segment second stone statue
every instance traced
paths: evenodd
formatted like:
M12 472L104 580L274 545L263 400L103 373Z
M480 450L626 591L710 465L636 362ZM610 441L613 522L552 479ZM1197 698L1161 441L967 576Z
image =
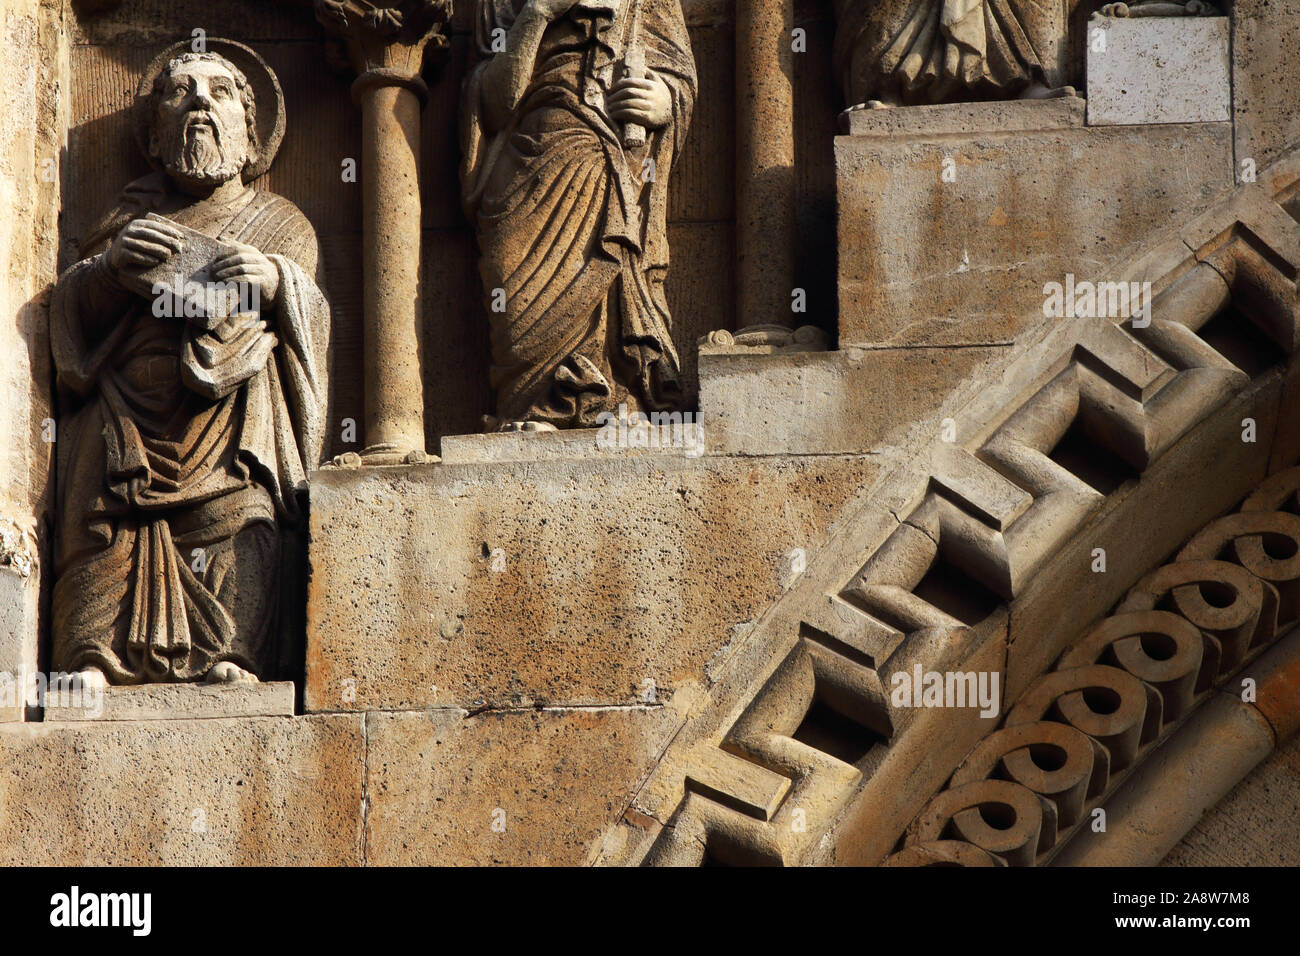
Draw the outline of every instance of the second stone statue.
M466 80L462 118L463 182L466 211L477 232L486 305L491 323L492 380L497 410L488 426L510 431L595 426L599 415L623 404L636 411L678 410L683 400L679 360L673 342L664 285L669 263L666 216L668 182L688 128L696 91L696 71L679 0L476 0L476 45L480 59Z

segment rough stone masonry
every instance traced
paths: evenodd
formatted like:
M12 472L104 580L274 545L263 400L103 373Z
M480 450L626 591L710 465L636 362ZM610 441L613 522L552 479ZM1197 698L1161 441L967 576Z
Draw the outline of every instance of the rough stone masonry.
M1300 322L1300 124L1297 2L1040 4L1008 0L95 0L9 0L0 18L0 792L0 862L99 865L1294 865L1300 862L1300 563ZM1140 290L1117 306L1079 289Z

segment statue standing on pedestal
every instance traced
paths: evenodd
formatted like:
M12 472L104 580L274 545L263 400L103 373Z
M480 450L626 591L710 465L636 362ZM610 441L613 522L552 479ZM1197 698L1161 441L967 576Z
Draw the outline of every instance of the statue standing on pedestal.
M843 87L848 107L864 104L872 107L932 104L973 100L1031 98L1074 92L1061 86L1059 55L1065 40L1065 5L1059 0L835 0L836 32L833 65Z
M144 76L137 103L140 143L158 171L125 187L114 208L81 244L90 255L61 275L52 302L51 333L60 397L57 443L56 580L53 593L53 664L90 684L253 680L265 675L274 655L285 533L301 520L296 494L320 459L324 430L329 307L315 280L318 249L313 227L290 201L246 185L270 165L283 132L283 101L278 82L260 56L241 44L209 38L206 53L175 46L156 59Z
M679 0L477 0L476 43L481 60L466 80L463 115L463 185L466 210L477 232L486 302L491 320L492 382L497 398L495 425L507 431L595 426L599 415L623 404L644 411L680 409L682 399L679 362L670 334L670 317L664 292L669 255L666 227L667 184L686 134L696 92L695 68Z

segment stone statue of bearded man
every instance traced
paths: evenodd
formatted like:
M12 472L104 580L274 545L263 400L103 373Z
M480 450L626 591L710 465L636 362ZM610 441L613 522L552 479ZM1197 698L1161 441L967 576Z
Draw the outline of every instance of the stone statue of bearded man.
M242 44L209 39L207 52L165 51L146 73L137 102L139 139L157 172L127 185L113 208L81 245L87 256L60 277L52 302L51 331L60 405L57 439L55 574L52 621L53 667L78 673L84 684L255 680L277 667L282 562L292 567L291 539L302 514L297 496L322 453L329 309L315 278L319 250L313 229L293 203L247 184L269 166L283 131L283 101L278 82L260 57ZM238 309L209 311L175 308L167 285L140 281L175 269L178 281L194 274L196 260L210 284L240 290Z

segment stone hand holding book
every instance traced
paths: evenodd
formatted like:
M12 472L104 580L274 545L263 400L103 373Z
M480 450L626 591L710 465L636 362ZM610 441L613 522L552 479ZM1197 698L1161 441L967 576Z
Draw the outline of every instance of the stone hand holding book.
M192 319L203 328L211 330L231 315L258 310L258 289L252 285L220 280L213 271L214 264L228 256L239 253L240 249L150 211L142 219L159 227L147 234L154 237L172 236L176 242L168 244L169 255L152 265L146 265L138 258L131 259L118 270L118 277L124 286L142 296L153 299L155 315Z

